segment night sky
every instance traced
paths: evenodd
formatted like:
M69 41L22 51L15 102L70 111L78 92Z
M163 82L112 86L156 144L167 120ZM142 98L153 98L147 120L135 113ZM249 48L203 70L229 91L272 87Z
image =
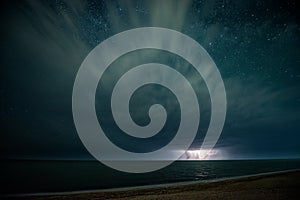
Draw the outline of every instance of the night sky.
M117 33L134 28L151 26L170 28L181 32L193 38L206 49L216 64L224 81L227 95L227 116L222 134L210 159L287 158L300 158L300 19L297 1L274 0L266 1L244 0L226 0L184 1L87 1L24 1L2 4L1 9L1 44L0 115L1 123L0 158L64 159L92 159L78 137L72 117L72 90L77 71L84 59L92 49L104 40ZM152 151L167 143L176 132L178 125L178 102L172 93L164 88L156 85L148 85L141 88L133 95L130 107L133 120L140 125L145 125L150 122L147 113L150 106L156 102L165 106L168 113L168 119L164 130L169 135L157 139L149 145L139 145L140 141L131 141L123 135L118 136L118 129L112 119L109 104L110 91L120 75L132 66L154 61L171 66L189 78L198 96L201 112L201 120L197 136L190 149L196 149L200 147L208 126L210 117L210 102L206 86L193 70L182 70L189 65L184 59L167 52L148 49L128 53L114 62L101 80L105 88L98 87L96 97L96 108L98 116L105 116L101 123L111 134L110 139L124 148L136 152L145 152Z

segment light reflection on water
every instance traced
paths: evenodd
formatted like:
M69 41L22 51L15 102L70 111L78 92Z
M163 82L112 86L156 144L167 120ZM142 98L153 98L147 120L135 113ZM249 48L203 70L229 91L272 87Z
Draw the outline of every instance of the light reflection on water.
M1 161L1 184L3 187L1 193L23 193L46 192L55 192L100 189L134 186L169 183L186 181L205 180L254 174L268 172L279 171L293 169L300 169L300 159L296 160L270 160L216 161L178 161L163 169L154 172L142 174L132 174L116 171L109 168L96 161L24 161Z

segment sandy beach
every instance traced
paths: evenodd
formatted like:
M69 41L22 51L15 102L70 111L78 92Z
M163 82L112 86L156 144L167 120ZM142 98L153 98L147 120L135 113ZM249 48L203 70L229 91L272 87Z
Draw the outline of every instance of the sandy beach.
M169 199L187 199L185 200L194 199L255 199L257 200L262 199L266 200L267 199L299 199L300 191L300 170L296 171L282 172L258 175L220 180L193 183L181 185L169 185L151 188L139 188L120 190L91 192L58 194L48 195L50 194L40 195L15 196L5 197L5 199L31 199L36 200L43 199L50 200L62 199L66 200L70 199L120 199L124 200L135 199L149 200L160 199L168 200Z

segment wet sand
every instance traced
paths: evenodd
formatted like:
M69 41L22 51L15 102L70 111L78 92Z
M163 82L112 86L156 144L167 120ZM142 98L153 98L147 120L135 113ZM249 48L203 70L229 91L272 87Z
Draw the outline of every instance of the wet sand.
M127 200L131 199L138 200L148 200L161 199L166 200L173 199L177 200L182 199L188 200L197 199L241 199L245 200L252 199L258 200L295 199L300 199L300 170L296 171L282 172L268 174L258 175L220 180L192 183L180 185L167 185L155 187L140 188L106 191L100 191L64 194L40 195L19 196L7 197L4 199L28 199L39 200L43 199L48 200L53 200L62 199L66 200L77 199L112 199L116 200L118 199Z

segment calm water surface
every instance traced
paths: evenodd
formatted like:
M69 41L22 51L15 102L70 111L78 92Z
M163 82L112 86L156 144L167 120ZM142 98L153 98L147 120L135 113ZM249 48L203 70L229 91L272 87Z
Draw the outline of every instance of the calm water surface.
M199 180L208 180L212 179L255 174L260 173L294 169L300 169L300 159L295 160L250 160L228 161L178 161L167 167L158 171L144 174L133 174L125 173L113 170L103 165L97 161L45 161L19 160L1 161L1 193L15 193L57 192L83 190L104 189L111 188L146 185Z

